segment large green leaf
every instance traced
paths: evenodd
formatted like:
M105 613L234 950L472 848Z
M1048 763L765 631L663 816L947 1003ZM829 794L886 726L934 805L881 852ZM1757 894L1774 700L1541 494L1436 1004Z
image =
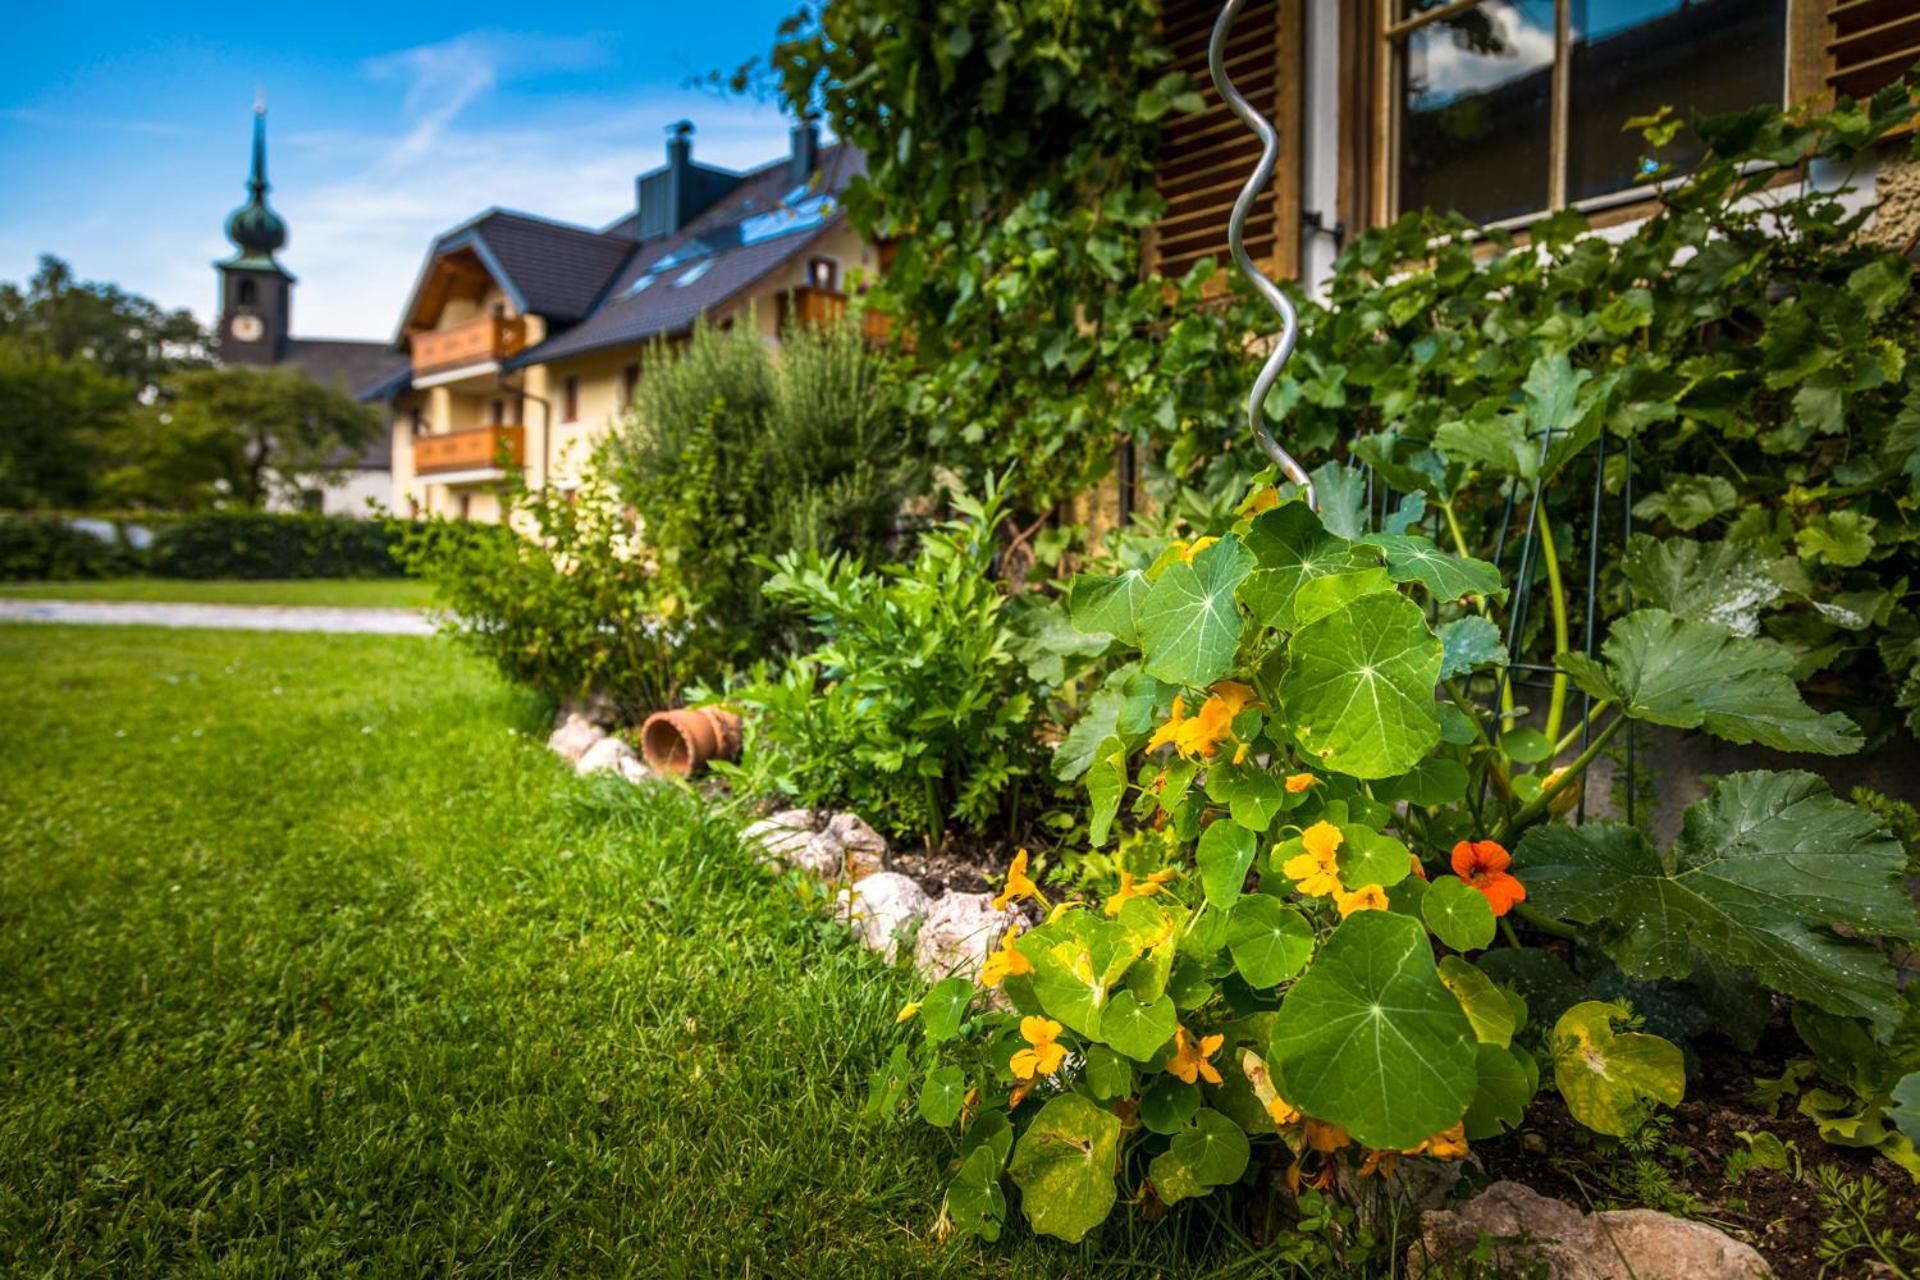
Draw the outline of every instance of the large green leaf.
M1139 623L1141 611L1151 585L1144 572L1133 568L1114 575L1077 575L1069 586L1068 611L1073 626L1086 633L1108 634L1129 645L1140 645Z
M1661 541L1644 534L1633 535L1622 564L1638 604L1663 609L1682 618L1723 626L1742 637L1756 634L1760 611L1784 594L1784 589L1771 573L1767 559L1752 545L1725 541L1707 543L1677 536Z
M1177 1015L1172 1000L1164 995L1150 1002L1142 1002L1131 990L1123 990L1112 997L1104 1013L1101 1038L1110 1046L1135 1061L1146 1062L1161 1048L1173 1039L1177 1024Z
M1230 1118L1210 1108L1197 1111L1189 1125L1174 1136L1168 1150L1152 1160L1148 1173L1157 1195L1164 1204L1205 1193L1208 1189L1237 1181L1245 1171L1251 1152L1246 1134Z
M1626 1006L1610 1002L1586 1001L1569 1008L1557 1021L1548 1039L1554 1063L1554 1081L1574 1118L1594 1131L1621 1137L1632 1133L1644 1122L1654 1103L1676 1106L1684 1095L1685 1076L1683 1055L1676 1046L1657 1036L1639 1032L1614 1032L1612 1024L1631 1016Z
M1475 1094L1476 1035L1458 1000L1439 978L1425 930L1414 919L1389 912L1364 910L1341 923L1285 997L1273 1025L1270 1060L1280 1069L1284 1097L1311 1115L1340 1125L1366 1146L1391 1149L1407 1148L1459 1121Z
M1488 562L1454 555L1440 550L1430 539L1417 535L1382 533L1367 536L1360 541L1380 548L1384 554L1389 575L1397 582L1416 582L1424 586L1436 601L1447 602L1469 595L1491 596L1503 600L1508 595L1497 568Z
M1192 564L1175 560L1153 583L1140 610L1139 631L1144 655L1143 668L1148 674L1175 684L1204 688L1230 673L1244 623L1235 601L1235 591L1254 565L1254 556L1231 534L1193 556Z
M1390 778L1408 771L1439 741L1440 725L1433 698L1442 660L1442 643L1430 632L1420 607L1398 594L1369 595L1295 633L1288 643L1289 664L1279 690L1284 712L1302 749L1328 767L1361 778Z
M1271 987L1299 972L1313 952L1314 931L1299 911L1264 893L1243 896L1232 911L1228 933L1228 947L1238 971L1253 988Z
M966 1087L965 1075L960 1067L949 1064L931 1069L923 1082L918 1100L918 1107L921 1117L933 1126L943 1128L953 1123L961 1111Z
M1537 908L1576 923L1632 978L1685 977L1693 970L1697 948L1749 969L1766 985L1838 1014L1867 1017L1890 1029L1901 1017L1893 969L1884 953L1865 940L1838 936L1828 925L1841 924L1860 933L1913 939L1920 928L1904 885L1905 853L1872 814L1834 798L1823 781L1811 774L1754 772L1730 775L1686 813L1681 834L1664 860L1638 829L1619 824L1553 825L1532 828L1515 849L1514 868Z
M1464 1118L1466 1137L1472 1141L1488 1140L1518 1127L1524 1121L1525 1110L1534 1093L1534 1084L1513 1050L1485 1042L1478 1046L1476 1065L1477 1083L1475 1096Z
M1254 832L1235 822L1213 822L1201 835L1196 852L1196 861L1207 900L1221 910L1231 909L1242 893L1243 883L1255 857L1257 844Z
M1428 925L1441 941L1457 951L1480 950L1490 944L1496 932L1496 920L1488 900L1484 895L1455 876L1442 876L1432 882L1422 901L1422 913Z
M1022 1209L1034 1230L1075 1244L1107 1217L1118 1195L1114 1178L1121 1124L1117 1117L1077 1094L1064 1094L1049 1100L1034 1118L1014 1149L1008 1172L1022 1192Z
M1723 626L1683 619L1660 609L1641 609L1615 622L1603 649L1605 665L1581 654L1560 654L1556 660L1585 692L1617 703L1628 717L1686 729L1700 729L1738 744L1755 742L1784 751L1808 751L1840 756L1860 749L1861 730L1841 713L1820 714L1804 703L1790 676L1795 660L1790 650L1769 641L1744 638Z
M1005 1215L1005 1199L999 1178L1001 1163L991 1148L979 1145L968 1155L948 1188L947 1197L948 1213L960 1235L976 1235L987 1241L997 1241Z
M1359 573L1379 567L1379 556L1328 532L1304 502L1288 502L1256 517L1246 536L1245 548L1253 554L1256 564L1241 586L1240 594L1257 623L1291 630L1295 628L1294 599L1302 586L1319 578Z
M1479 1042L1505 1048L1510 1044L1518 1020L1514 1001L1519 997L1511 998L1473 964L1459 956L1446 956L1439 961L1438 969L1441 979L1459 1000Z
M1033 965L1032 988L1046 1014L1080 1034L1095 1039L1103 1038L1103 1020L1111 990L1139 954L1131 932L1118 922L1099 919L1081 910L1021 935L1014 945Z

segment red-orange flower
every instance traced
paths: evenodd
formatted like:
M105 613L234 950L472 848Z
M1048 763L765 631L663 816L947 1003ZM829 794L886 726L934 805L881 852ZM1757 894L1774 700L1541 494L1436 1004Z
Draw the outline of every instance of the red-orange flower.
M1492 840L1460 841L1452 849L1451 862L1455 874L1486 897L1496 917L1505 915L1517 903L1525 900L1527 895L1524 885L1507 870L1512 857L1502 846Z

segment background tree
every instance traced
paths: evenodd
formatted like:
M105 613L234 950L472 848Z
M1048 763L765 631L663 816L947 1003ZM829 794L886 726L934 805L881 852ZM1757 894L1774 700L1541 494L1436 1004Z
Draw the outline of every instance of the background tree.
M206 363L206 335L186 309L168 311L149 299L108 283L78 280L68 263L49 254L41 256L36 274L23 286L0 282L0 339L9 339L28 355L68 360L87 359L137 392L150 388L171 370Z
M0 508L74 508L88 506L96 497L95 474L104 450L123 429L133 406L132 388L89 359L30 354L15 340L0 338Z

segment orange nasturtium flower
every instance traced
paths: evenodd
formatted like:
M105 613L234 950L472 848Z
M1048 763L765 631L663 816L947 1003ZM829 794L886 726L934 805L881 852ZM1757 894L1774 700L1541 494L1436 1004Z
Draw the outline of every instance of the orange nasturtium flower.
M1120 876L1121 882L1119 890L1106 901L1104 910L1107 916L1117 916L1126 902L1134 898L1145 897L1158 893L1163 886L1177 874L1175 868L1163 868L1138 881L1132 873L1123 871Z
M1370 884L1351 892L1336 889L1333 896L1340 915L1343 919L1358 911L1369 910L1388 910L1390 904L1382 886L1378 884Z
M1451 858L1453 870L1459 877L1486 897L1496 917L1505 915L1516 903L1526 900L1525 886L1507 870L1512 856L1500 845L1492 840L1460 841L1453 848Z
M1444 1160L1463 1158L1469 1151L1469 1144L1464 1133L1464 1120L1448 1129L1432 1135L1405 1153L1411 1155L1425 1155Z
M1350 1135L1340 1126L1307 1116L1304 1125L1304 1136L1310 1149L1321 1154L1330 1154L1351 1144Z
M1282 866L1282 873L1296 882L1296 889L1305 896L1318 897L1340 893L1343 888L1338 875L1336 855L1343 838L1340 829L1322 819L1306 829L1301 838L1305 852L1288 859Z
M1146 748L1149 752L1171 744L1181 756L1190 760L1211 759L1223 742L1233 740L1232 722L1245 709L1256 702L1257 696L1250 687L1227 679L1215 685L1207 699L1192 718L1186 717L1183 697L1175 696L1169 719L1157 728L1149 740ZM1244 757L1243 752L1236 755L1236 762Z
M1017 923L1007 929L998 948L985 959L980 972L980 982L990 987L999 986L1007 977L1033 973L1033 966L1026 956L1015 948L1015 942L1021 931Z
M1176 1052L1163 1069L1191 1085L1199 1077L1214 1085L1222 1085L1223 1079L1217 1070L1207 1059L1219 1051L1224 1042L1224 1034L1204 1036L1196 1042L1188 1035L1183 1026L1176 1026Z
M1247 516L1255 516L1276 507L1279 502L1277 487L1270 485L1253 492L1244 500L1239 509L1239 514Z
M993 906L996 911L1004 911L1010 903L1023 898L1032 898L1038 901L1043 901L1037 885L1027 874L1030 853L1022 847L1017 852L1008 870L1001 893L994 899Z
M1284 786L1287 793L1292 794L1299 794L1318 784L1319 780L1316 775L1306 772L1290 774L1285 780Z
M1039 1076L1051 1075L1060 1069L1066 1055L1066 1048L1056 1040L1062 1029L1061 1023L1043 1017L1028 1016L1022 1018L1020 1026L1021 1035L1031 1047L1018 1050L1013 1054L1009 1065L1013 1074L1021 1080L1030 1081Z

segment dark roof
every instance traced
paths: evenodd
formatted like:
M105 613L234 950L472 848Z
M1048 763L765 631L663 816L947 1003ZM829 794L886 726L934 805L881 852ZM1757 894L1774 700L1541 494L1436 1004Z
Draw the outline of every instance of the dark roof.
M501 284L518 294L522 309L542 316L554 323L570 323L586 316L610 279L632 253L635 247L630 238L607 236L593 230L496 209L469 226L474 236L482 241L507 279Z
M845 144L823 148L815 174L802 191L791 183L785 158L747 174L738 188L675 234L637 248L604 288L604 297L585 320L515 357L508 366L515 368L687 330L700 315L743 292L792 259L845 216L833 198L865 169L864 155ZM631 220L622 219L601 233L613 239L631 234Z
M386 380L408 371L408 359L386 343L376 341L290 338L279 364L300 368L316 381L330 384L363 399L370 398L360 394L369 384ZM359 469L390 470L390 445L383 435L362 449L353 465Z

